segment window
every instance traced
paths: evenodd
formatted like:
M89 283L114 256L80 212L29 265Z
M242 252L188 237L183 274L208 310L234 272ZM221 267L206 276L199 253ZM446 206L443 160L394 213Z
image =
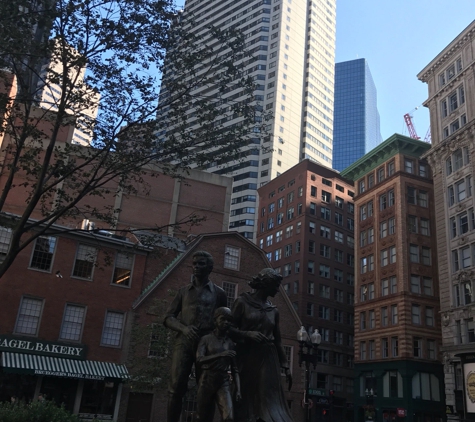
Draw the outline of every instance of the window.
M385 176L385 174L384 167L382 167L378 169L377 173L378 179L378 183L382 182L384 180Z
M331 253L331 249L329 246L322 244L320 246L320 255L326 258L330 258ZM312 242L311 240L310 242Z
M426 325L429 326L434 326L434 308L430 307L426 307L425 311L425 315Z
M424 218L421 218L420 221L420 230L421 234L426 236L430 236L430 227L429 220Z
M93 270L95 263L97 255L97 250L95 247L82 244L78 246L73 272L73 276L86 279L92 279Z
M372 173L368 175L368 189L372 188L374 185L374 173Z
M366 342L362 341L361 343L360 341L360 360L366 360Z
M365 181L364 179L359 181L359 192L360 194L365 192Z
M325 238L330 239L331 237L330 228L327 227L322 225L320 228L320 236L324 237Z
M273 235L268 235L266 238L266 246L268 247L272 245L273 243Z
M132 254L121 252L117 252L116 257L113 278L112 283L115 284L129 287L131 283L131 277L132 269L134 261L134 255Z
M422 247L421 250L421 261L423 265L431 265L431 249L426 247Z
M238 294L238 284L234 283L223 281L222 287L226 295L227 299L227 307L232 308L232 306Z
M293 234L293 225L289 225L291 226L286 227L286 238L290 238Z
M282 250L281 248L274 250L274 260L277 261L281 259L282 255Z
M335 202L335 206L341 209L343 209L344 205L344 200L341 198L337 196L336 195Z
M312 197L316 197L317 195L317 188L315 186L311 186L311 189L310 194Z
M361 330L365 330L367 328L366 325L366 314L365 312L361 312L360 315L360 328Z
M343 271L338 269L334 269L334 280L338 282L343 282Z
M322 206L321 209L321 218L327 220L331 220L331 210L327 208Z
M314 295L315 288L314 287L314 282L312 281L308 281L307 284L307 290L308 294L313 295Z
M12 236L12 230L9 228L5 228L7 227L0 226L0 260L4 258L8 252L9 250L10 245Z
M306 310L307 316L313 316L314 314L314 304L310 302L307 302L307 306Z
M299 283L298 281L294 281L293 284L293 293L296 294L299 292Z
M412 187L407 187L407 202L410 204L416 204L416 189Z
M300 273L300 262L298 259L296 262L295 260L294 266L295 272L296 274Z
M85 307L71 304L66 304L59 338L63 340L76 341L80 341L82 333L85 313Z
M344 294L342 290L338 289L334 289L334 295L335 301L342 303L344 302Z
M398 309L397 305L392 305L391 308L391 324L393 325L397 325L398 323Z
M309 232L311 233L315 233L316 231L316 224L313 222L309 222Z
M331 319L330 318L330 308L325 306L319 306L319 318L327 320Z
M309 240L309 244L308 249L309 253L315 254L316 245L315 241L311 240ZM322 253L322 248L323 244L322 246L321 244L320 253Z
M120 347L122 338L122 334L124 322L124 313L119 312L107 311L106 313L103 331L101 341L101 345L117 347Z
M339 213L340 212L335 212L335 223L341 226L343 225L343 214Z
M372 244L374 241L374 227L373 229L372 227L367 230L367 234L368 244Z
M284 231L280 230L276 232L276 243L280 242L282 240L283 236L283 232ZM271 242L268 246L272 245L272 235L270 236L271 238Z
M392 357L397 357L398 355L398 337L392 337L391 340L391 349Z
M415 263L419 263L419 248L417 245L411 244L409 249L410 253L410 261Z
M414 172L414 161L410 159L405 158L404 160L404 164L405 172L413 174Z
M382 279L381 282L381 294L382 296L386 296L389 295L389 280L387 279Z
M369 327L370 329L375 328L375 312L374 310L370 310L369 313Z
M428 359L432 359L434 360L437 358L436 353L436 344L435 340L427 340L427 349Z
M384 374L383 379L383 396L386 397L403 398L403 388L402 377L399 372L395 371L389 371Z
M51 271L51 267L57 241L57 237L47 236L41 236L36 239L34 248L30 264L30 268L45 271Z
M368 352L369 358L370 360L375 359L375 344L374 340L370 340L368 343Z
M387 236L388 230L387 232L388 226L388 225L387 221L384 221L380 223L380 237L383 238Z
M38 333L39 326L44 302L43 299L38 299L27 297L22 297L15 328L14 332L17 334L22 334L36 336Z
M387 307L383 307L382 309L381 307L381 325L383 326L387 326L388 324L388 309Z
M343 262L343 251L339 250L340 249L335 249L335 261L337 262L341 262L339 263Z
M418 338L414 338L413 341L413 353L414 357L418 358L422 358L422 339Z
M389 278L390 284L390 293L392 294L397 293L397 280L395 276L393 276Z
M387 169L388 177L393 175L395 172L395 161L393 160L387 164Z
M421 319L420 306L418 305L414 305L413 303L412 308L412 314L411 312L412 318L412 323L420 325L421 323Z
M382 338L381 341L381 353L383 358L385 358L389 357L389 343L387 338Z
M227 245L225 246L224 263L224 268L232 269L235 270L239 270L240 256L240 248L235 247Z
M418 233L418 219L416 216L410 215L408 217L408 228L410 233Z
M343 233L339 232L340 231L335 231L335 241L337 241L339 243L343 243L344 241L343 237Z
M420 294L421 292L420 277L417 275L411 275L411 292L413 293Z
M327 265L322 264L320 265L319 274L320 276L326 278L330 278L330 267Z
M331 193L326 191L322 190L322 201L327 203L331 203Z
M314 274L315 270L315 265L314 261L310 261L309 259L308 264L308 273Z
M339 323L343 323L343 311L336 309L334 311L334 321Z
M433 294L433 286L432 279L428 277L423 277L423 292L425 295L429 295L432 296Z
M334 343L336 344L343 345L343 333L338 331L335 331L334 334Z
M320 297L330 299L330 287L325 285L323 285L321 284L319 288L319 295Z

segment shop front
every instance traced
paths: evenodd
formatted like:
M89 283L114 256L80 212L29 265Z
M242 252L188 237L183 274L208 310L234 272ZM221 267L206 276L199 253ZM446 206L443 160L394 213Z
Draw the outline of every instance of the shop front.
M9 401L13 398L28 402L38 399L52 400L58 405L64 404L65 408L73 413L78 414L84 419L91 419L95 417L105 420L117 420L122 384L128 377L126 366L109 362L90 361L86 359L86 346L77 344L69 344L30 339L7 335L0 335L1 370L0 375L0 401Z

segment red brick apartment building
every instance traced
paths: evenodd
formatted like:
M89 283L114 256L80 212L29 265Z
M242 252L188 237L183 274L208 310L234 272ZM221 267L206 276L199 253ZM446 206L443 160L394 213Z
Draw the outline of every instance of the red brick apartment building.
M311 375L312 398L316 405L312 411L318 421L331 414L335 420L346 421L352 417L353 385L353 349L354 253L354 225L353 184L335 171L308 160L304 160L259 189L259 210L257 244L266 254L273 267L279 270L284 277L284 288L297 313L305 326L317 328L323 337L318 352L318 367ZM330 389L334 391L334 398L329 396ZM328 405L333 400L333 406Z
M148 287L135 302L133 308L136 313L136 322L142 326L158 322L152 311L154 300L171 299L170 293L189 283L192 272L192 256L195 251L204 250L210 253L214 259L214 268L210 278L214 283L223 288L228 296L228 306L232 307L234 300L241 294L251 290L247 283L262 269L270 266L264 252L237 232L202 234L187 246L186 251L164 270ZM281 288L279 293L270 301L278 307L280 318L280 325L283 346L290 363L293 379L293 386L291 392L285 390L294 421L303 420L303 410L300 404L303 397L303 371L298 365L298 350L297 333L301 324L300 320L284 290ZM127 422L152 421L162 421L166 419L166 408L167 398L166 385L159 384L157 390L136 392L127 388L122 400L128 403L123 416ZM195 420L196 405L195 398L196 391L194 379L189 382L189 392L186 398L182 418L183 422ZM285 383L284 375L281 382ZM217 421L219 415L215 415Z
M430 149L430 144L396 134L391 137L343 171L341 175L354 181L357 192L355 198L356 215L355 352L355 421L361 422L369 420L388 422L396 419L411 422L440 422L444 417L444 377L440 356L441 337L438 270L436 248L433 183L429 164L419 157Z

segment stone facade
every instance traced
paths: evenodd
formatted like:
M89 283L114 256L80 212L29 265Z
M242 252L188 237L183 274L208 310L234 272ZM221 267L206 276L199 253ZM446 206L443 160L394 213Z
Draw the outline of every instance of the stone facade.
M475 350L475 338L473 285L475 276L475 252L473 244L475 237L474 197L472 193L472 176L474 172L475 150L475 80L474 76L475 64L475 22L469 25L419 73L418 78L428 84L428 98L424 104L430 111L432 142L432 148L425 155L432 168L434 180L435 212L437 236L441 303L445 382L445 392L449 419L475 418L475 409L469 404L474 397L468 395L465 387L464 366L469 369Z

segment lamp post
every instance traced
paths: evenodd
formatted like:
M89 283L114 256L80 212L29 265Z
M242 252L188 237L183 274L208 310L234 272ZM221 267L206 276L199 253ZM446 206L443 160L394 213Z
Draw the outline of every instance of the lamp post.
M313 331L309 336L303 325L297 333L297 337L299 344L299 366L301 367L303 362L305 362L305 384L304 397L302 402L305 409L305 422L310 422L310 401L308 397L309 387L309 374L310 364L313 364L314 369L316 369L317 357L317 349L321 341L321 336L317 330Z

